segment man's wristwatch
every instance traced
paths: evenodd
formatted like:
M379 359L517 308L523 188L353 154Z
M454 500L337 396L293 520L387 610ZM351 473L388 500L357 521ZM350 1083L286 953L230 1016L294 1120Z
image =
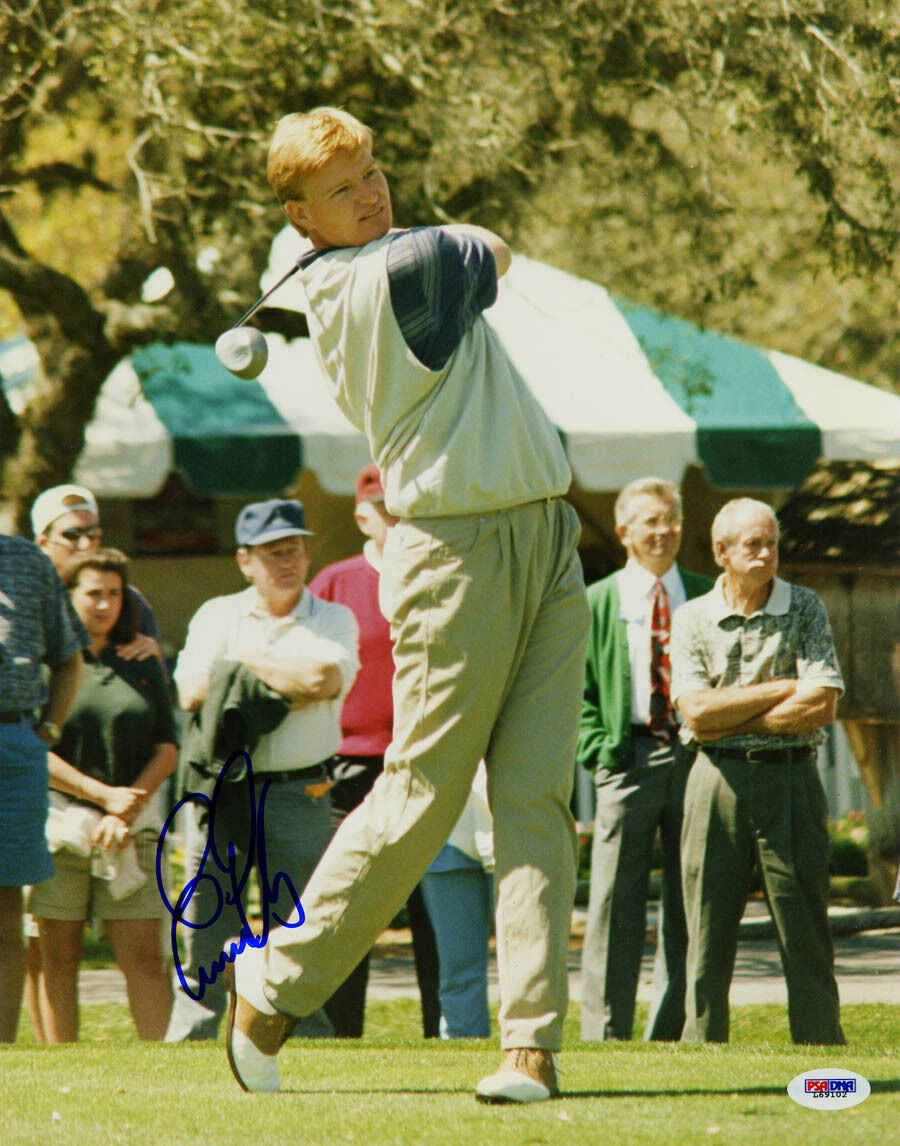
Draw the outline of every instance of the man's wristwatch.
M61 736L61 730L59 725L55 722L48 719L45 719L40 721L36 727L36 732L52 746L58 742Z

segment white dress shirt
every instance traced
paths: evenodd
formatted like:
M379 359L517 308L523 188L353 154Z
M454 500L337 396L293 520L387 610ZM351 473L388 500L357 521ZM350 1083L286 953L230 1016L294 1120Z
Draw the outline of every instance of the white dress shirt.
M637 724L648 724L650 716L651 675L651 632L653 589L657 579L661 580L669 598L670 616L686 601L686 592L675 564L660 578L631 558L617 575L620 604L620 616L626 624L631 675L631 722Z
M342 679L340 692L332 699L316 701L290 712L272 732L262 736L252 755L254 772L287 771L311 766L336 753L341 741L340 712L359 668L358 627L354 614L348 607L316 598L304 588L295 608L286 617L273 617L260 602L253 586L241 592L205 601L190 622L185 645L178 657L174 677L180 691L192 692L206 686L213 664L221 659L236 660L246 656L267 656L288 660L314 660L337 665Z

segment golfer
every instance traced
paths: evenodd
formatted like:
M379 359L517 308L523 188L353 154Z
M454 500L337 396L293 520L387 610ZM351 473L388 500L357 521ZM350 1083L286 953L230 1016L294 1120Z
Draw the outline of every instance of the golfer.
M481 1101L529 1102L558 1095L556 1061L567 1004L567 945L575 886L576 836L569 811L589 617L577 548L578 516L563 499L571 475L557 434L481 313L496 299L497 280L510 266L509 248L494 233L469 225L394 231L387 180L372 157L372 133L343 111L321 108L281 119L270 145L267 175L290 221L314 246L300 269L313 344L340 408L366 435L383 479L387 511L398 519L385 542L380 597L394 639L394 729L383 772L365 801L345 819L302 895L305 923L273 930L263 948L243 946L236 958L228 1036L229 1061L240 1084L253 1091L279 1088L276 1053L295 1020L320 1006L373 945L442 846L465 804L479 759L485 758L494 819L497 952L501 997L499 1023L506 1059L497 1073L481 1080L475 1093Z

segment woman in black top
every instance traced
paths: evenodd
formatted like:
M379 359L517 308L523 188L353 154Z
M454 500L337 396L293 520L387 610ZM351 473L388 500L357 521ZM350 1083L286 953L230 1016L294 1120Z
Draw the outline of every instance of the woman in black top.
M116 550L103 549L76 556L62 574L73 604L91 638L78 692L51 758L51 785L76 797L65 811L78 818L84 800L105 810L92 830L93 858L63 848L54 852L55 876L32 889L28 908L38 924L42 969L39 997L45 1037L50 1043L77 1039L77 974L82 952L83 926L88 919L101 920L125 979L132 1014L140 1037L160 1040L165 1033L172 997L161 946L161 904L155 873L155 858L162 818L151 797L174 769L176 758L175 732L167 688L158 658L123 660L115 649L135 635L137 619L127 587L127 562ZM128 870L124 860L135 861L145 878L135 890L122 896L111 872ZM129 864L136 883L140 878L133 863ZM135 856L125 854L133 843Z

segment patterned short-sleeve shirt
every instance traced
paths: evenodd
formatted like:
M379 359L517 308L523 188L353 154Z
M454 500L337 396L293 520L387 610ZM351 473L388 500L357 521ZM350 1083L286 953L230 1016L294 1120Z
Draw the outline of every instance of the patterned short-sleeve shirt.
M819 596L808 588L792 585L776 577L765 607L749 616L734 612L725 601L721 575L711 592L684 604L673 617L671 638L672 698L693 690L746 686L783 678L795 679L810 688L831 687L843 691L843 680L825 607ZM824 729L802 734L746 734L723 737L715 742L720 747L781 747L818 744L824 737Z
M53 565L37 546L24 538L0 535L0 711L30 711L41 707L46 701L48 694L43 672L43 664L54 669L89 644L89 638L70 603L68 595Z

